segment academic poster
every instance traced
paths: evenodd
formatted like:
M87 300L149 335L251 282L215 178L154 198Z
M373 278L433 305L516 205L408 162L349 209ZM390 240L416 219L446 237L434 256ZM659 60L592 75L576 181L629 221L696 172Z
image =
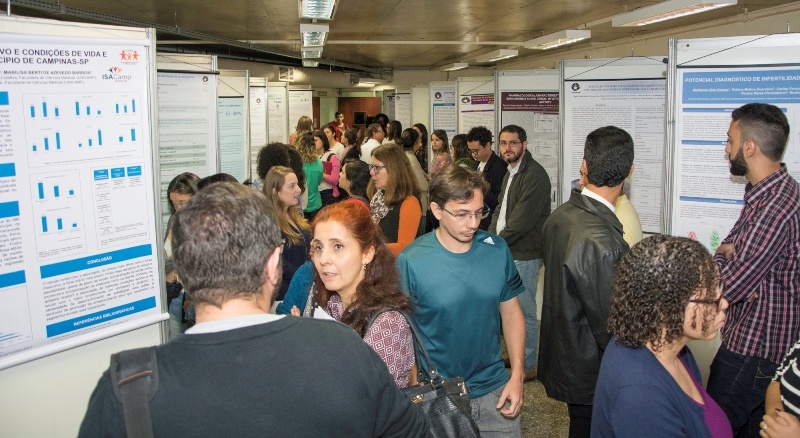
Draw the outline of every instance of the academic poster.
M268 143L267 116L267 86L255 86L251 83L249 94L249 107L250 111L249 115L250 141L250 178L257 179L257 157L262 147Z
M441 129L447 133L450 140L457 134L456 101L456 87L455 83L431 83L429 87L431 107L431 131Z
M162 320L161 292L157 251L159 240L151 137L150 106L153 62L148 41L120 41L60 36L1 34L2 67L0 77L0 369Z

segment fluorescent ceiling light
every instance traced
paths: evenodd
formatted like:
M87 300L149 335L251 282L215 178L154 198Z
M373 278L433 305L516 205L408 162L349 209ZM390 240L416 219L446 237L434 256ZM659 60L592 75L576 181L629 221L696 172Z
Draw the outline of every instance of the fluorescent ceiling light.
M373 87L377 84L370 83L360 82L354 86L357 87L363 87L361 88L368 87Z
M736 0L670 0L661 3L633 10L629 12L618 15L612 18L612 27L640 26L698 13L714 9L738 4Z
M466 68L470 65L467 63L453 63L442 67L439 71L454 71Z
M323 50L323 46L312 46L308 47L303 47L301 51L302 59L317 59L321 57Z
M389 81L385 79L373 78L360 78L359 83L360 84L367 84L371 86L385 84L389 83Z
M300 24L301 38L303 46L322 46L325 44L329 30L329 24Z
M311 19L332 20L335 13L338 0L299 0L299 15L301 19Z
M500 49L477 57L476 61L480 63L485 63L494 62L518 56L518 51L510 49Z
M591 37L591 30L564 30L555 33L530 40L523 43L523 47L527 49L532 49L545 50L577 42Z
M304 60L302 62L303 67L309 67L314 68L318 67L319 63L318 61Z

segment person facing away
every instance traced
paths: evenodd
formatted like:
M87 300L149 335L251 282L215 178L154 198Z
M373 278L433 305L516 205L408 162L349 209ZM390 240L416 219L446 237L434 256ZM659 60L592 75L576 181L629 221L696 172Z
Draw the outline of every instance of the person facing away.
M493 143L491 131L484 127L480 126L471 129L467 135L467 146L474 160L472 168L480 172L489 185L489 189L485 195L485 202L490 211L490 215L482 220L479 228L483 230L488 230L492 218L495 210L499 202L499 195L503 184L503 180L507 172L507 165L492 149Z
M463 377L469 389L471 413L482 437L521 436L519 413L523 402L525 320L517 297L524 289L510 251L502 238L478 229L479 220L488 214L483 195L488 189L485 181L477 172L458 166L448 166L433 178L430 188L430 211L440 221L437 229L418 238L400 253L397 260L403 289L412 298L414 311L412 318L433 363L444 378ZM501 327L505 338L511 363L510 377L501 357L500 335Z
M508 171L503 178L498 207L494 211L488 231L496 234L503 238L509 246L516 266L526 290L518 296L525 318L526 330L525 361L526 379L530 380L536 377L535 363L538 340L539 323L537 315L536 292L540 267L543 265L542 254L542 228L550 213L550 199L551 189L550 180L544 168L535 160L527 149L527 135L524 129L516 125L507 125L499 133L499 142L501 156L507 164Z
M732 112L726 148L731 174L747 178L742 211L732 229L717 250L714 259L719 268L725 297L730 303L728 322L722 332L722 343L710 367L708 390L727 414L736 436L756 436L759 432L759 424L765 412L764 400L767 388L781 360L797 338L800 327L800 196L797 183L781 161L789 134L789 122L780 108L766 104L746 104Z
M634 147L632 137L625 131L611 125L594 130L587 136L580 172L585 175L586 184L582 190L573 189L569 200L554 211L542 227L545 271L538 375L549 397L567 403L570 422L569 437L590 437L593 398L602 355L611 337L607 329L607 319L611 301L611 280L614 267L629 248L623 238L622 225L616 217L614 203L620 194L625 178L633 172Z
M731 438L732 431L724 412L705 390L697 363L687 345L688 341L704 341L714 339L725 322L725 314L728 304L722 295L717 268L710 255L703 245L687 238L655 235L640 242L625 255L615 269L608 329L613 336L603 356L596 388L592 420L592 437L634 438L644 435L662 437L698 437Z
M381 359L349 327L328 321L272 315L268 313L281 278L280 250L281 236L274 212L263 194L241 185L218 183L198 192L178 214L173 229L174 260L188 295L197 305L197 324L183 335L157 348L157 390L149 402L154 436L327 436L394 437L427 436L428 424L421 412L398 390ZM115 397L110 375L106 370L93 393L79 433L80 437L126 436L122 403Z
M385 137L385 132L379 123L372 123L367 128L365 134L365 140L360 149L361 154L360 159L369 165L372 153L372 151L381 145Z

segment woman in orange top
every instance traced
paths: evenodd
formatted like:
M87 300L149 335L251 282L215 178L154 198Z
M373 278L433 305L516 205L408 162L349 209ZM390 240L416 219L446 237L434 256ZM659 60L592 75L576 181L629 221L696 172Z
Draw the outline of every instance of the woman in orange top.
M370 207L373 219L379 226L386 238L390 251L396 256L418 236L422 214L421 206L419 200L420 190L409 162L401 148L394 144L389 143L378 147L373 151L369 168L372 177L367 192L371 198Z

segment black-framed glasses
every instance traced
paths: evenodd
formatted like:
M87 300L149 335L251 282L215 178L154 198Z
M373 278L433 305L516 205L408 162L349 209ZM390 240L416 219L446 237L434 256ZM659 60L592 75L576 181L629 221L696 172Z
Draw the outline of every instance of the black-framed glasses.
M387 166L383 165L377 165L369 164L368 166L370 174L371 173L378 173Z
M479 220L484 219L488 217L490 213L490 209L484 204L483 208L473 213L465 212L453 213L443 207L440 207L441 209L449 214L459 221L467 221L473 217Z

